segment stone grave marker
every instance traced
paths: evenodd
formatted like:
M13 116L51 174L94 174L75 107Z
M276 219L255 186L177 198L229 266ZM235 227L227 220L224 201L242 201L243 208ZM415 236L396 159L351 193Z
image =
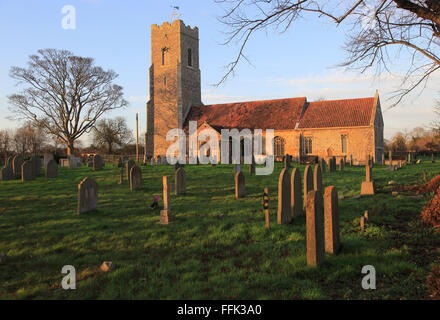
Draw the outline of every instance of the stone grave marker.
M98 206L98 186L95 180L87 177L78 185L78 202L77 213L82 214L90 211L97 210Z
M325 254L324 225L323 205L322 202L323 196L317 191L312 190L307 194L306 215L307 243L307 265L313 267L319 267L324 261Z
M20 178L22 173L21 170L23 162L23 157L19 155L15 155L12 161L13 174L15 178Z
M364 181L362 182L361 191L361 195L374 195L375 193L375 189L374 182L372 178L372 167L368 165L366 167L366 181Z
M34 180L35 178L35 168L33 163L29 160L26 160L22 165L22 182L27 181Z
M319 190L321 195L323 194L322 177L321 171L318 165L316 165L314 169L313 182L313 188L315 191Z
M130 170L130 187L131 191L135 191L142 188L142 172L140 167L136 165L134 165Z
M279 177L278 186L278 200L277 223L280 224L289 224L292 218L291 215L291 188L290 183L291 185L289 170L285 167L281 172Z
M256 164L255 159L253 155L252 154L252 159L250 164L249 165L249 173L250 175L254 175L256 171L255 172Z
M126 164L126 174L129 185L131 185L130 180L130 174L132 167L134 167L136 164L134 160L128 160Z
M53 178L57 178L58 170L58 165L55 160L52 159L48 161L45 168L45 177L48 179Z
M339 161L339 171L344 171L344 160L341 158Z
M303 208L302 193L301 174L299 169L295 167L292 171L291 178L291 198L290 196L291 204L291 218L298 217L303 215Z
M338 254L340 246L339 227L338 197L338 193L336 187L330 186L325 189L324 198L324 212L325 248L325 252L332 254Z
M178 196L184 194L186 190L186 175L184 170L183 167L179 167L175 172L175 180L174 178L175 184L175 195Z
M245 178L244 174L240 171L235 174L235 194L236 200L245 196Z
M98 171L102 169L104 164L103 165L103 161L102 157L98 154L93 157L93 169L94 171Z
M309 165L307 165L305 169L304 176L304 204L303 202L304 207L306 206L307 202L307 196L310 191L314 190L314 186L313 184L314 178L311 166ZM333 161L331 160L330 160L331 162Z
M54 158L53 154L49 153L45 153L43 156L43 164L44 168L46 168L49 161L54 159Z

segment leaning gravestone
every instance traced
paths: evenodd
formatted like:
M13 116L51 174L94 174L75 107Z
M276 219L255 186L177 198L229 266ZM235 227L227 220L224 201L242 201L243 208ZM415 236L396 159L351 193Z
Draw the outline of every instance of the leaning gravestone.
M305 169L304 178L304 202L303 204L305 208L307 201L307 196L310 191L314 190L313 179L314 179L312 169L310 166L311 165L307 165Z
M301 181L301 176L300 172L298 168L294 168L291 175L291 210L291 218L298 217L302 215L303 213L302 190Z
M281 172L279 177L278 186L278 200L277 223L279 224L289 224L292 218L291 215L291 184L289 170L288 168L284 168Z
M139 166L135 165L131 168L130 173L130 187L131 191L134 191L142 188L142 172Z
M58 166L55 160L52 159L51 161L50 159L46 165L46 171L45 169L46 178L57 178L58 168Z
M184 194L186 190L186 178L184 169L181 167L179 167L175 172L175 195L178 196Z
M20 178L21 176L21 169L23 162L23 157L19 155L17 155L13 158L12 162L13 174L15 178Z
M93 158L93 169L94 171L98 171L102 169L104 164L101 156L97 154Z
M334 254L338 253L340 247L339 228L338 198L337 188L333 186L330 186L325 189L324 200L324 210L325 248L325 252L330 254Z
M87 176L78 186L78 200L77 213L82 214L90 211L97 210L98 198L98 186L96 182L92 179Z
M128 160L126 164L126 175L130 186L130 172L132 167L136 165L135 163L136 162L132 160Z
M324 262L325 253L324 226L324 221L322 198L323 200L322 194L319 194L319 191L313 191L315 190L309 192L307 196L306 213L307 247L307 266L318 267Z
M32 162L28 160L29 161L25 161L22 165L22 182L27 181L34 180L35 178L34 166Z
M244 174L240 171L235 174L235 194L236 200L245 196L245 178Z

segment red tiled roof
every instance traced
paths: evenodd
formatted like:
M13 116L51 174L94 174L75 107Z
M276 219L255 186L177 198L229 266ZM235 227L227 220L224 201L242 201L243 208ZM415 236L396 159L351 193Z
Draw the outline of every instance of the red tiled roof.
M295 98L272 100L244 102L202 106L193 106L185 121L184 128L187 129L189 121L197 121L198 128L205 121L214 128L227 128L272 129L279 130L290 129L294 129L297 122L299 121L306 100L305 96L300 98Z
M341 100L310 102L307 107L299 126L299 128L315 128L338 127L365 126L369 126L373 110L375 98L370 98L353 99Z

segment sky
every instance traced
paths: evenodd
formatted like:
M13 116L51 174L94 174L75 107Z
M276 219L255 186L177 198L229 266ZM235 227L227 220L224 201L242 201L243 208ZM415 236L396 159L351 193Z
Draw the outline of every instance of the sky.
M139 112L140 132L145 131L145 104L148 100L148 69L150 65L150 25L170 21L173 11L172 6L179 6L180 17L187 25L199 27L200 49L200 64L202 83L202 102L208 104L307 96L308 101L352 98L371 97L379 90L385 126L385 138L389 140L396 132L430 125L434 118L433 108L439 98L440 74L435 75L424 91L412 94L401 104L393 108L389 99L394 91L399 88L401 77L397 74L384 74L379 77L369 72L363 74L347 71L336 66L344 61L345 53L342 47L346 38L347 27L341 26L337 27L329 21L308 16L296 21L286 33L268 32L258 33L250 42L245 53L251 63L242 62L237 69L235 76L219 87L214 85L223 77L226 65L234 59L238 49L238 44L223 45L226 28L216 19L223 14L223 8L212 0L50 0L0 0L0 129L14 129L22 123L9 120L8 95L19 92L20 88L8 74L12 66L25 67L29 56L44 48L67 49L77 55L94 58L97 65L113 70L120 75L115 82L124 87L124 96L129 102L127 109L110 112L105 117L122 116L126 118L131 129L135 130L135 115ZM75 7L76 29L64 29L61 24L65 15L62 10L67 4ZM403 69L407 60L396 61L396 70Z

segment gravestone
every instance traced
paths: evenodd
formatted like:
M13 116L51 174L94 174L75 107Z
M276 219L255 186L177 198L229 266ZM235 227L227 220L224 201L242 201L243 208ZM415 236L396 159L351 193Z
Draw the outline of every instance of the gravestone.
M6 181L14 179L14 177L11 163L7 163L5 167L1 169L0 174L0 180L2 181Z
M134 167L136 165L135 161L131 160L128 160L126 164L126 174L128 181L129 185L131 185L130 178L130 174L132 167Z
M45 174L46 178L57 178L58 168L58 166L55 160L52 159L48 161L45 168Z
M60 166L63 167L69 167L69 162L67 158L61 158L59 159L60 163Z
M255 174L255 169L256 165L254 156L252 154L252 159L250 164L249 165L249 174L251 175Z
M87 176L78 186L78 200L77 213L82 214L90 211L97 210L98 200L98 187L97 182Z
M235 198L237 199L241 198L245 196L245 178L244 174L240 171L235 174Z
M119 157L117 167L119 168L123 168L123 162L122 157Z
M15 178L20 178L22 173L21 170L23 162L23 157L19 155L17 155L13 158L12 163L13 174Z
M181 167L179 167L175 172L175 179L174 177L175 185L175 195L178 196L184 194L186 190L186 177L184 169Z
M53 154L49 153L45 153L43 156L43 166L46 168L49 161L54 159L54 158Z
M334 254L338 253L340 247L339 228L338 195L336 187L330 186L325 189L324 200L324 212L325 248L325 252L330 254Z
M344 162L342 158L339 160L339 171L343 171L344 169Z
M353 166L353 156L354 155L350 154L350 158L349 162L350 166Z
M284 158L284 168L289 169L290 169L290 156L287 154Z
M322 194L319 194L319 191L312 190L307 194L306 215L307 243L307 265L313 267L319 267L324 261L325 254L324 225L324 221L322 198L323 200Z
M322 176L321 171L318 165L316 165L314 169L313 182L313 189L316 191L320 190L320 194L323 194L322 180Z
M81 166L81 160L80 158L73 155L71 155L67 157L68 162L68 166L70 169L77 168Z
M291 204L291 218L298 217L302 215L303 215L303 207L302 194L301 175L300 171L297 167L292 170L291 179L291 198L290 196Z
M170 184L169 180L170 180L168 176L163 176L163 196L164 206L164 210L170 211L171 207L170 202Z
M130 187L131 191L134 191L142 188L142 172L140 167L136 165L135 165L131 168L130 173Z
M281 172L279 177L278 186L278 201L277 224L289 224L292 218L291 215L291 188L290 183L291 185L289 170L285 167Z
M32 165L33 174L35 177L38 176L38 171L41 171L41 168L38 168L41 166L41 162L39 157L35 155L32 155L29 161L30 161Z
M156 164L158 165L162 165L162 161L161 156L157 156L156 159Z
M120 175L120 178L118 184L123 184L124 180L124 168L120 168L120 173L119 171Z
M151 166L154 166L155 164L155 160L153 156L150 161Z
M34 180L35 178L34 165L29 159L22 164L22 175L21 173L22 178L22 182L27 181Z
M310 191L314 190L314 187L313 182L314 178L311 166L309 165L307 165L305 169L304 176L304 201L303 206L305 207L307 203L307 196Z
M320 158L319 163L321 171L322 174L326 173L326 163L324 159L322 158Z
M102 157L98 154L93 157L93 169L94 171L98 171L102 169L103 167L103 161Z
M374 195L375 193L375 189L374 182L372 179L372 167L368 165L366 167L366 181L364 181L362 182L361 191L361 195Z

